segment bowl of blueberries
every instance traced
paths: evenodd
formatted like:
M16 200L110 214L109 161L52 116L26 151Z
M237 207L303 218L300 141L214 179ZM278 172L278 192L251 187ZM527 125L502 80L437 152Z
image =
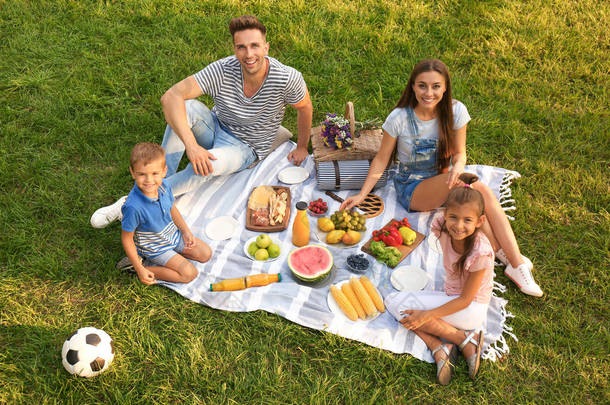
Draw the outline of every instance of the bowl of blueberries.
M364 273L369 269L370 265L368 258L366 258L364 254L352 254L347 257L346 263L348 270L353 273L360 274Z

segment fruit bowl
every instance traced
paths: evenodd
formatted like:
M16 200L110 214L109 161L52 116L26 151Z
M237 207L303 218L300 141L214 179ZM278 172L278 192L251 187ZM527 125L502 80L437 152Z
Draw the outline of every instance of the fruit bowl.
M370 267L370 261L362 254L352 254L347 257L346 264L347 267L350 272L358 274L362 274L366 272Z
M307 211L309 215L313 216L318 217L324 216L327 213L328 209L327 203L320 198L317 199L309 202Z
M272 244L276 244L280 249L280 250L279 254L275 257L268 257L267 259L263 260L257 260L253 255L248 252L248 248L251 243L256 242L257 236L253 236L246 241L244 245L244 252L245 256L254 261L264 262L268 262L277 260L281 255L282 251L282 246L280 241L275 239L271 238L271 242Z

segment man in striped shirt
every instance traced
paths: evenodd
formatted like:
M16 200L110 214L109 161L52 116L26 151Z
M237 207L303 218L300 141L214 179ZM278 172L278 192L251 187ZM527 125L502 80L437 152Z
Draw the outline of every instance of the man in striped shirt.
M312 105L306 85L300 72L268 56L269 44L266 40L266 27L254 16L242 16L231 19L229 26L234 46L234 55L213 62L197 73L175 84L160 98L167 126L162 144L165 150L168 169L167 180L176 196L193 190L212 176L233 173L247 168L257 161L265 158L273 148L291 137L290 132L281 126L286 104L290 105L297 110L297 122L298 138L296 147L286 157L296 165L300 165L306 157L312 119ZM92 227L101 228L120 218L123 198L109 206L98 209L91 218ZM202 103L194 99L204 94L210 95L214 100L214 106L211 111ZM177 173L177 168L185 151L190 162L186 168Z

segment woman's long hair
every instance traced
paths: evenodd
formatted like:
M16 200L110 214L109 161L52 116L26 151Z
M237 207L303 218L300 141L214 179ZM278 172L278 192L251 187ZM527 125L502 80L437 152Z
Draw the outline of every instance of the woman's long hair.
M482 194L477 190L473 189L470 185L479 179L476 175L469 173L462 173L459 177L460 180L466 184L466 186L456 186L451 189L445 203L445 208L447 209L451 207L460 206L469 203L476 203L479 208L479 217L484 214L485 206ZM458 271L460 275L463 274L466 260L472 251L477 235L481 228L476 228L472 235L465 238L464 242L464 251L458 260L454 265L454 269ZM441 230L447 232L446 226L444 223Z
M426 72L435 71L439 73L444 77L446 89L440 102L436 107L439 120L439 139L437 151L437 167L439 174L449 167L449 162L454 146L453 144L454 140L453 115L451 86L450 77L448 69L444 63L437 59L426 59L417 63L413 69L406 87L395 108L399 108L410 107L414 109L418 103L413 88L416 79L419 74Z

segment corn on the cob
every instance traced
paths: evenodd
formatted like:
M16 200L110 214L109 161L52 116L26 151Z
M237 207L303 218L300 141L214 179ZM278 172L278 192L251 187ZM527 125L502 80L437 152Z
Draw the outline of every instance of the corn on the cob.
M378 313L376 308L373 302L367 293L360 280L355 277L351 277L350 283L355 294L363 308L365 312L369 318L374 316Z
M362 306L358 300L352 288L350 283L346 282L341 286L341 290L350 302L356 311L360 319L365 319L367 315L366 314Z
M355 322L358 318L356 311L340 289L333 285L330 288L330 290L332 295L335 300L340 308L349 319Z
M360 280L363 286L372 300L375 306L379 312L385 312L385 307L383 301L379 293L370 280L365 276L360 276Z

